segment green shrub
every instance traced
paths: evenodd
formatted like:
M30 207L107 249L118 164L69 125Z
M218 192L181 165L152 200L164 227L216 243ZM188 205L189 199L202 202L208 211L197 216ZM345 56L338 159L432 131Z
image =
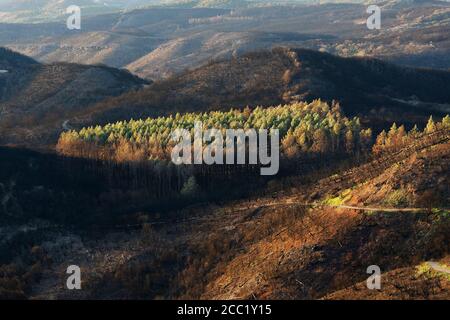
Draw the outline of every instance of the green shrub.
M385 204L395 207L404 207L410 204L410 196L408 192L406 190L402 189L398 189L392 192L386 197Z

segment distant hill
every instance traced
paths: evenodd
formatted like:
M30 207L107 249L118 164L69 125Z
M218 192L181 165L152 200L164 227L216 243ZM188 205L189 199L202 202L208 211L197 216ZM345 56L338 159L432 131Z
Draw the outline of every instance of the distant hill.
M45 144L48 137L55 130L61 130L63 119L71 117L75 113L92 104L97 103L108 97L119 95L133 89L137 89L147 82L125 71L103 66L90 66L64 63L40 64L29 58L8 50L0 49L0 70L4 70L0 75L0 143L21 143L25 141L34 141L39 144ZM45 128L44 136L37 135L35 130L39 125Z
M96 0L79 0L75 1L63 0L0 0L0 13L3 22L16 23L30 23L54 21L65 19L65 10L71 5L79 5L85 15L92 15L116 12L121 10L134 8L155 3L153 0L104 0L100 1Z
M270 49L273 47L286 45L299 46L308 42L333 39L333 36L309 34L303 34L295 32L258 32L254 31L242 32L224 32L206 31L183 36L166 42L148 54L127 65L126 68L132 72L142 77L153 79L164 79L190 68L202 65L211 60L226 59L248 52L264 49Z
M188 68L195 68L206 63L211 59L222 59L246 52L283 46L308 48L327 52L341 56L359 56L374 57L404 65L449 69L450 41L448 35L450 31L450 3L441 1L377 1L383 11L381 30L368 30L366 26L367 6L362 0L349 3L335 3L311 1L238 1L233 0L149 1L152 7L134 6L139 2L132 2L131 8L110 12L99 11L94 14L84 8L81 30L67 30L63 20L34 24L7 24L1 13L0 44L42 62L103 63L113 67L126 68L142 77L155 80L166 78ZM125 1L106 1L117 3Z
M38 28L35 24L1 24L0 29L0 45L34 58L39 61L47 63L58 62L84 63L91 64L102 63L114 67L124 67L151 52L168 40L176 30L190 26L189 19L200 19L214 17L228 12L229 10L201 8L194 9L175 8L155 8L128 12L106 14L92 17L87 16L82 19L81 30L68 30L63 22L40 23Z
M80 0L76 1L62 0L0 0L0 14L3 23L41 23L64 20L68 16L65 11L70 5L76 5L80 7L85 17L130 11L135 9L151 7L196 8L233 8L246 7L249 5L257 5L261 3L270 3L270 1L258 1L232 0L104 0L100 1L96 0Z

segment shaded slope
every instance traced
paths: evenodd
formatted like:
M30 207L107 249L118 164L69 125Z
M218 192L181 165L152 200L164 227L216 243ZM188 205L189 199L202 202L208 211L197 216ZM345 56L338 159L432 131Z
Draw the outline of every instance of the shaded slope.
M139 89L145 82L126 71L119 70L103 66L88 66L62 63L46 65L36 63L30 59L8 51L2 50L0 61L0 69L7 69L7 73L0 74L0 130L2 143L31 143L46 144L51 135L55 135L65 119L69 118L76 112L82 112L84 108L111 96L119 95L132 89ZM44 130L41 137L36 127L43 126Z

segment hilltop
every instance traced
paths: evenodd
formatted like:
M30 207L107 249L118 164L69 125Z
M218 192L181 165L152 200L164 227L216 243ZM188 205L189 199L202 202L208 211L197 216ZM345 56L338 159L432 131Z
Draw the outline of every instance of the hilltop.
M147 82L125 71L103 66L92 66L64 63L40 64L29 58L2 48L0 52L0 68L8 71L0 75L0 121L1 143L21 144L33 141L38 144L46 144L49 136L59 133L64 121L90 105L97 103L108 97L122 94L130 90L138 89ZM38 127L43 128L43 137L38 132Z
M6 48L1 48L0 46L0 67L4 70L11 70L14 68L30 65L34 65L39 63L38 62L31 58L18 53L13 51Z

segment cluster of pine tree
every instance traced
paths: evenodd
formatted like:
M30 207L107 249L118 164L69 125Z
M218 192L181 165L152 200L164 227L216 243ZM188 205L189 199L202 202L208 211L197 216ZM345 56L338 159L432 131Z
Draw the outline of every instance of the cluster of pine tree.
M378 154L383 152L396 150L401 148L407 145L412 143L415 139L424 134L428 134L442 129L447 128L450 130L450 116L448 115L443 118L441 122L435 122L432 117L430 117L425 128L421 132L416 125L408 132L403 125L398 126L395 122L387 133L384 129L377 137L372 149L374 154Z
M77 131L70 131L63 133L60 137L57 148L60 153L66 155L119 161L168 160L175 142L171 140L171 132L178 128L188 129L193 133L195 122L201 121L205 129L213 128L223 130L223 136L226 129L279 129L283 154L288 158L296 157L306 153L332 154L337 153L350 153L370 148L372 144L372 133L370 129L362 129L358 118L350 119L342 115L339 104L335 103L330 105L320 100L316 100L310 103L297 103L267 108L258 107L252 110L248 107L242 110L231 109L229 112L213 111L214 112L177 114L173 116L146 119L142 120L121 121L103 126L88 127Z

